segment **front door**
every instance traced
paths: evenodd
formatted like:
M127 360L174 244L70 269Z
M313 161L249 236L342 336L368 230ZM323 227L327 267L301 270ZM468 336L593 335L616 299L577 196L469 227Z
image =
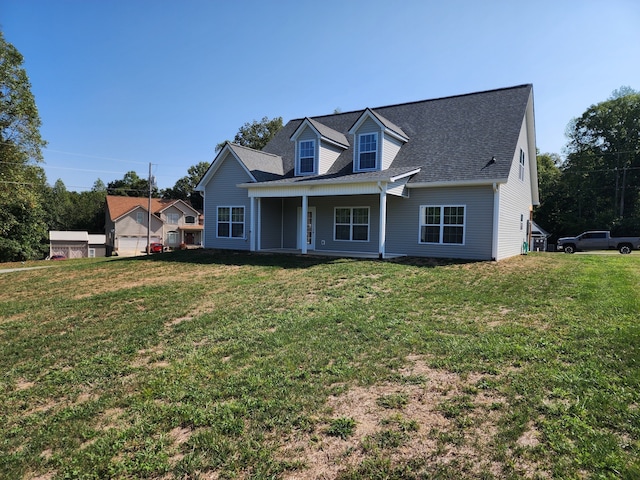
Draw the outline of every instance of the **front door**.
M307 213L305 235L304 241L306 241L308 251L309 250L315 250L316 222L316 211L315 207L308 207ZM302 209L300 206L298 209L298 232L302 231L300 228L302 220ZM298 237L298 242L297 248L300 249L302 248L302 240L299 232Z

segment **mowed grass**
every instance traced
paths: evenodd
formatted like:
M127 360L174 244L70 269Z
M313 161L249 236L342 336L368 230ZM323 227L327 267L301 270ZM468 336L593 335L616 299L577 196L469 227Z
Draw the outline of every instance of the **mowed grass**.
M103 259L53 262L45 269L0 274L0 478L38 480L125 478L183 479L268 478L291 479L640 478L640 254L609 256L532 254L497 263L416 260L380 261L186 251L138 259Z

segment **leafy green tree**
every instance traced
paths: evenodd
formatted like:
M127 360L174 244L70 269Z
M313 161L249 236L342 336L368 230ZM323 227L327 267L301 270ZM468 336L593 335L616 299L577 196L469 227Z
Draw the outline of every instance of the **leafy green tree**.
M589 107L582 115L571 122L567 129L568 142L567 149L568 153L566 162L562 167L562 187L569 193L562 216L570 230L564 233L577 233L581 230L598 228L610 229L619 234L636 231L640 228L640 93L628 87L623 87L613 92L608 100Z
M46 197L45 208L47 212L47 224L49 230L71 230L71 225L73 221L74 213L72 197L73 192L69 192L61 179L58 179L53 186L47 192Z
M190 167L187 172L189 174L177 180L173 188L168 188L163 191L162 197L168 199L180 199L188 201L192 206L198 210L202 210L203 204L203 200L199 192L193 191L210 166L210 162L202 162Z
M247 122L243 125L235 136L233 142L239 145L251 148L257 150L262 150L271 139L283 126L283 122L282 117L277 117L270 120L266 116L260 121ZM220 151L227 142L225 141L218 144L215 149L216 153Z
M76 192L72 192L73 213L73 221L71 225L71 230L85 230L91 233L104 233L105 218L106 186L99 178L94 184L90 191Z
M44 254L47 237L42 195L46 186L46 178L43 170L36 165L43 160L41 149L46 145L40 134L41 122L27 74L22 65L25 59L14 46L6 41L0 30L0 261L13 261L37 258Z
M110 195L114 195L136 197L143 197L148 196L149 190L149 182L147 178L140 178L135 171L129 171L124 175L123 179L109 182L107 186L107 190ZM152 186L152 197L159 197L159 192L156 186Z
M562 163L561 157L558 154L552 153L537 154L537 165L539 189L540 204L534 212L534 218L537 223L546 230L550 232L555 232L561 227L559 215L562 211L563 198L561 196L561 192L560 185L562 177L562 172L560 167Z

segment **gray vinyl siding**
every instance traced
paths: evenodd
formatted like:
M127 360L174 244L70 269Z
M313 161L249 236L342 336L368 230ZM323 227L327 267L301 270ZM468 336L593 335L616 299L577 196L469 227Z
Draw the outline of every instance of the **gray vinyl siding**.
M360 142L359 137L360 134L377 133L378 134L377 139L377 160L380 165L380 157L381 147L383 139L382 140L381 130L377 123L371 118L367 118L360 126L355 132L353 140L354 144L354 160L354 172L358 164Z
M216 173L207 184L205 190L204 209L206 218L204 232L204 248L212 248L243 250L249 250L250 246L250 200L245 189L239 188L235 185L250 181L250 177L234 157L228 154L227 156L218 160L222 162ZM217 238L217 206L245 206L245 239L227 238Z
M314 169L317 173L318 169L318 160L319 142L316 134L310 127L306 127L300 134L296 140L295 152L296 154L295 163L296 167L296 173L298 170L298 150L299 142L303 141L314 140Z
M309 206L316 206L316 251L370 252L374 253L378 251L379 227L379 195L361 195L359 196L325 197L314 197L309 199ZM369 207L369 241L338 241L334 240L335 207Z
M260 245L261 249L266 249L283 248L282 241L283 230L282 226L283 216L283 209L282 211L283 200L279 198L264 198L260 200L261 224L261 234Z
M292 197L294 198L287 198L283 199L283 227L282 232L283 244L283 248L290 249L297 249L297 211L298 207L301 207L301 198Z
M507 258L521 253L523 242L527 239L526 230L531 206L531 186L529 149L527 142L526 118L524 119L517 146L514 153L510 172L507 183L500 186L498 245L496 260ZM525 153L525 180L519 180L519 161L521 148ZM522 228L521 227L521 216L523 217Z
M321 147L319 150L319 169L318 173L321 175L326 174L331 167L343 151L344 150L340 148L323 141L320 141Z
M400 141L390 136L385 134L384 137L382 149L382 170L390 168L391 164L395 158L399 151L402 145Z
M490 260L492 252L493 198L492 186L477 186L479 187L435 188L419 188L411 189L409 198L387 196L387 220L386 253L391 254L395 253L413 256L444 258L456 258L480 260ZM434 244L419 244L420 207L424 205L465 205L465 220L464 245Z

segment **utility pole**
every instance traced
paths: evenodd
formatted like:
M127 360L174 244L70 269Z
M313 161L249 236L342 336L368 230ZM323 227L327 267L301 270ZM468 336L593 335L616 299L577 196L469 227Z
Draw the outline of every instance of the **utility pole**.
M147 234L147 255L150 255L151 251L150 245L151 233L150 227L151 219L151 206L152 184L152 177L151 173L152 165L150 161L149 165L148 188L149 186L148 195L148 211Z

